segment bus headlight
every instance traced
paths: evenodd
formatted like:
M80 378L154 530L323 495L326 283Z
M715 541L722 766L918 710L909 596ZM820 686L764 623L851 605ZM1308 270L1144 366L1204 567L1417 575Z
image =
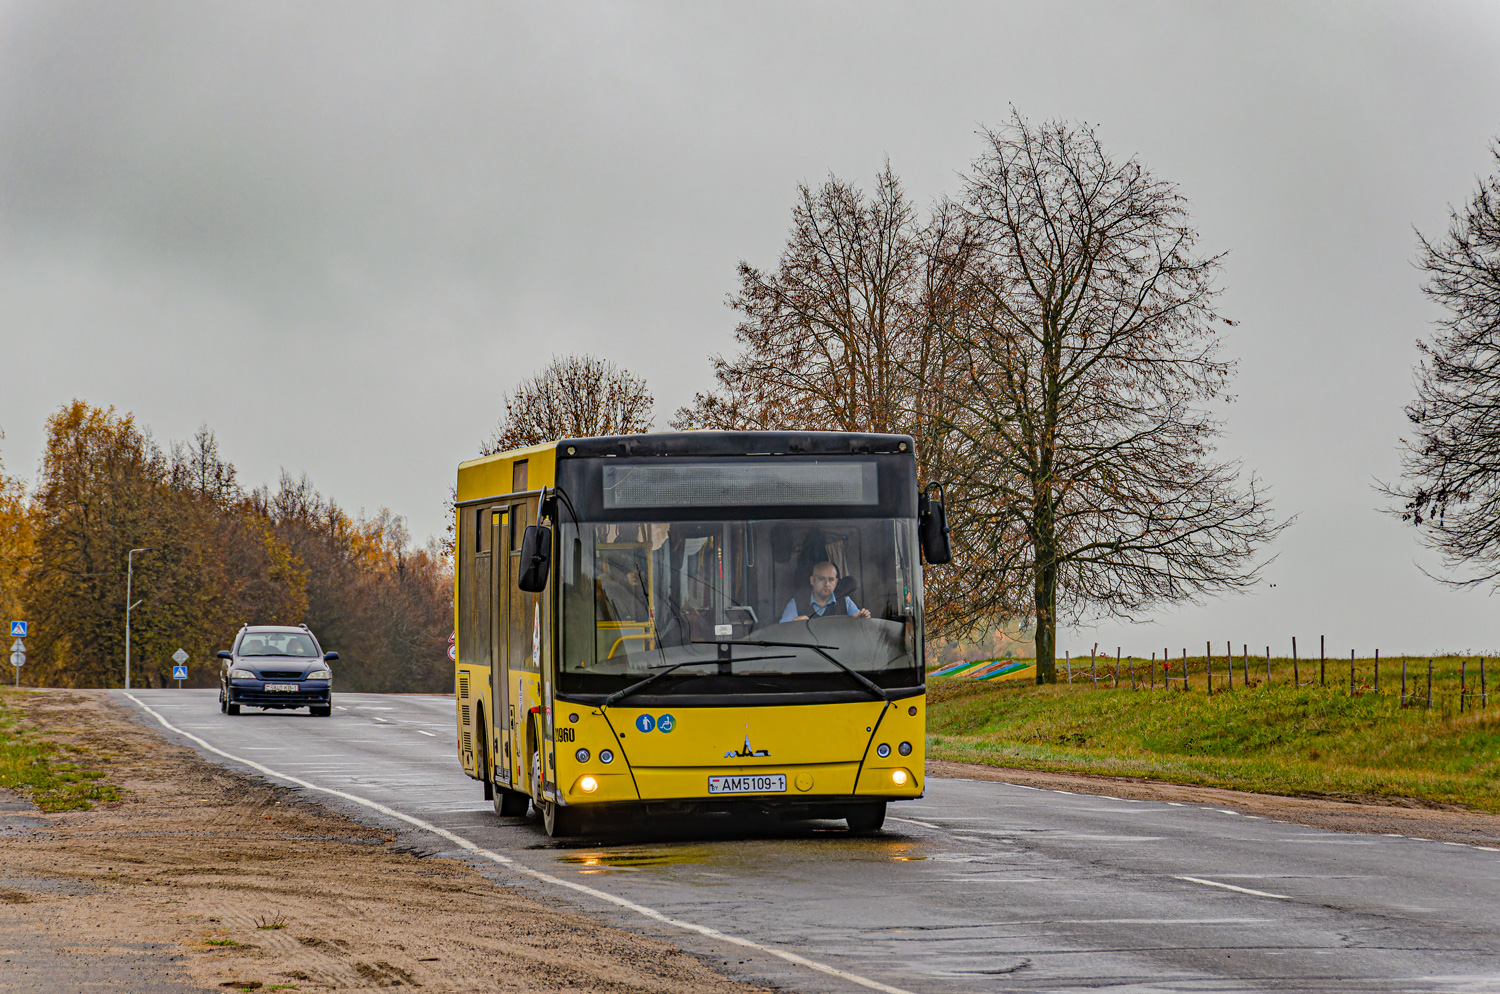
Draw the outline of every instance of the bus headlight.
M585 775L578 782L578 789L585 793L591 793L597 790L599 785L596 777Z
M590 758L590 753L588 749L584 748L580 748L576 751L575 756L577 762L582 763L588 762Z
M898 747L898 751L901 756L909 756L913 750L910 742L903 741Z
M608 749L603 749L599 755L599 759L602 763L607 764L611 763L614 757L612 751Z
M907 784L910 774L904 769L897 769L892 771L891 775L893 783L897 786L903 786Z
M890 745L883 743L878 746L876 751L878 756L881 758L885 758L889 757L891 750Z

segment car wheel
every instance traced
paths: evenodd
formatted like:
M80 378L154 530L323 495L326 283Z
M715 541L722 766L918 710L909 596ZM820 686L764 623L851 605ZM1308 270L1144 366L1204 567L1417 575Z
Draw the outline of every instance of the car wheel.
M324 706L322 707L314 706L309 708L311 716L326 717L331 716L331 706Z
M221 686L219 698L219 704L221 713L227 713L227 705L224 692L222 686Z
M850 832L860 834L878 831L882 827L886 812L886 802L880 801L854 806L848 809L845 818Z
M239 715L241 712L241 706L236 703L227 703L225 707L226 713L229 715Z

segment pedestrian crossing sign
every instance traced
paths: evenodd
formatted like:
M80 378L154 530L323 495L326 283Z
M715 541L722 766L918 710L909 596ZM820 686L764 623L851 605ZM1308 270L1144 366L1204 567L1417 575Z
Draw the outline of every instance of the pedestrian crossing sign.
M172 680L183 680L187 678L187 665L176 665L174 667Z
M11 637L25 638L28 634L28 622L24 621L11 621L10 632Z

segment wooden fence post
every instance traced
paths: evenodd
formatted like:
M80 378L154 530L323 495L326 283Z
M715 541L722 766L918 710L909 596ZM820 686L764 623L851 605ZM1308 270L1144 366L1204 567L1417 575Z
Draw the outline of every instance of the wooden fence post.
M1114 671L1113 686L1117 688L1119 685L1119 678L1121 662L1121 647L1117 646L1117 650L1116 663Z
M1268 688L1271 684L1272 677L1271 668L1271 656L1270 647L1266 646L1266 680Z
M1097 648L1097 643L1095 643L1091 655L1091 669L1093 689L1097 691L1098 683L1096 662Z
M1429 711L1432 706L1432 696L1433 676L1434 662L1431 658L1429 662L1427 678L1427 688L1426 707Z
M1299 671L1296 638L1295 635L1292 639L1292 659L1293 663L1294 687L1300 687L1300 675Z
M1467 686L1467 659L1461 660L1459 704L1460 704L1459 710L1462 715L1466 708Z
M1073 682L1073 675L1071 663L1070 651L1065 651L1068 685L1071 686Z
M1408 659L1403 656L1402 661L1401 693L1400 696L1400 706L1405 708L1407 699L1407 686L1408 682L1407 677L1408 663Z
M1156 655L1153 650L1151 660L1151 678L1150 689L1154 691L1155 685L1155 673Z
M1378 694L1380 691L1380 651L1377 647L1375 651L1374 664L1374 691Z
M1187 655L1185 647L1182 651L1183 685L1183 689L1185 692L1189 690L1188 678Z
M1243 661L1244 671L1244 684L1247 689L1249 688L1249 673L1248 650L1248 644L1242 644Z
M1325 636L1320 636L1320 686L1326 686L1326 663Z
M1487 708L1487 689L1485 663L1484 657L1480 661L1481 702L1481 708Z
M1228 690L1232 691L1233 685L1232 642L1226 640L1226 662L1228 674Z
M1355 696L1356 670L1355 665L1355 650L1351 649L1350 684L1350 697Z
M1206 643L1206 674L1207 692L1210 696L1213 692L1212 683L1211 652L1211 643Z

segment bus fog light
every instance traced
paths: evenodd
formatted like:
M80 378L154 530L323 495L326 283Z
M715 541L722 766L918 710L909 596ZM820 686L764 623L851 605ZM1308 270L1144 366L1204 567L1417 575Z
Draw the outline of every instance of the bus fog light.
M589 749L581 748L576 751L575 756L576 760L580 763L585 763L589 761L590 757Z
M908 782L909 774L905 769L897 769L892 772L891 776L894 784L898 786L903 786Z
M612 762L614 757L612 751L608 749L605 749L600 752L599 757L600 761L605 764L608 764Z
M881 758L887 758L891 752L891 747L887 744L883 743L878 746L876 751L878 756Z
M589 793L596 791L599 785L597 780L592 776L583 776L578 782L578 787L582 792Z
M910 742L902 742L898 747L898 751L901 756L909 756L913 750Z

